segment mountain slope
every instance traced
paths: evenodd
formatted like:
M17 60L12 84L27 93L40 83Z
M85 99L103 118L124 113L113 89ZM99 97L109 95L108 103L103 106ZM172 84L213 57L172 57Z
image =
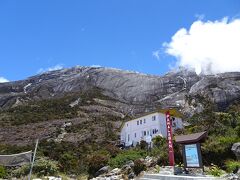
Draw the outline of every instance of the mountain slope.
M60 139L64 141L73 142L80 142L89 141L100 142L108 140L117 140L116 135L124 121L135 115L158 108L166 108L173 107L177 108L187 115L191 115L195 113L203 111L203 103L200 99L204 98L209 100L217 105L219 109L224 109L231 103L240 98L240 73L236 72L205 76L203 75L198 76L193 72L183 69L176 72L170 72L163 76L155 76L109 68L97 67L74 67L76 68L65 69L49 72L31 77L25 80L0 84L0 122L1 126L0 133L0 143L23 144L30 144L37 136L41 139ZM72 125L65 130L62 130L65 122L72 122ZM35 129L27 131L25 129Z

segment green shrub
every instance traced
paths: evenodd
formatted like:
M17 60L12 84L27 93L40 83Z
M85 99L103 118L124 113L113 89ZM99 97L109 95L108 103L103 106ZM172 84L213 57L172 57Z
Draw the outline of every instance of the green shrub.
M2 166L0 166L0 178L6 178L7 174L7 173L6 169Z
M120 153L115 157L111 159L110 158L109 165L112 167L120 167L127 163L127 162L131 160L134 161L134 160L146 157L146 151L134 149L129 149L131 150L125 150Z
M227 172L231 173L238 170L240 167L240 161L238 161L228 160L228 162L227 160L225 164L226 166Z
M47 176L56 175L58 173L59 169L59 168L56 161L53 161L46 158L41 158L39 159L38 159L34 165L33 172L39 176L39 177L43 176Z
M59 160L60 166L61 171L67 173L67 172L69 173L73 173L73 171L78 165L78 160L76 156L75 156L71 153L65 153L61 155Z
M30 169L30 165L28 164L26 165L24 165L12 171L12 176L14 177L21 178L19 177L27 176L29 173Z
M162 152L164 151L161 151L157 160L157 164L160 166L164 166L168 165L169 162L168 153L167 151Z
M95 154L91 155L88 159L88 172L90 176L90 177L95 176L96 172L101 168L106 165L107 165L109 158L108 156L101 154Z
M140 142L140 147L142 150L146 150L148 147L148 143L146 141L142 140Z
M57 162L55 161L50 160L46 158L41 157L41 158L36 160L34 164L33 170L33 174L36 174L38 177L50 175L56 175L58 173L58 169ZM23 177L28 175L30 171L30 164L26 164L12 171L12 176L18 178Z
M222 175L223 174L223 170L222 170L217 166L213 164L212 164L210 168L208 173L211 175L218 177Z
M110 145L106 145L106 149L109 153L111 157L116 157L119 152L120 154L120 149L113 145L109 144Z
M145 162L143 162L139 159L138 159L134 161L134 165L133 170L136 175L139 175L142 171L146 170L146 165L143 163Z
M163 137L159 136L157 136L153 138L152 141L154 146L157 147L162 147L167 145L167 139Z

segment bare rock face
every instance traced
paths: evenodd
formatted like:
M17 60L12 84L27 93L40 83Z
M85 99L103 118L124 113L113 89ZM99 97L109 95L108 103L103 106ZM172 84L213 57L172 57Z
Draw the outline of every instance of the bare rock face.
M72 142L89 142L93 141L100 144L106 137L110 137L112 132L117 132L120 128L124 119L135 115L141 113L159 108L167 108L172 107L177 108L186 114L190 116L196 112L201 112L204 108L203 103L198 100L199 96L209 99L216 104L219 108L224 109L232 102L239 99L240 95L240 73L236 72L205 76L201 75L199 76L194 72L183 69L175 72L170 72L163 76L155 76L120 70L111 68L97 67L74 67L76 68L65 69L48 72L28 78L29 79L14 82L0 83L0 124L0 143L6 143L20 145L27 145L37 138L50 140ZM66 108L76 109L74 116L52 116L48 118L44 117L39 121L24 121L31 113L25 114L23 122L15 121L15 117L11 115L17 108L10 108L24 105L28 105L39 111L38 100L51 100L59 103L59 99L75 94L74 98L70 99L67 105L53 112L58 113ZM84 96L79 97L78 93L83 92L84 95L91 92L92 90L96 95L89 100L84 100ZM66 122L70 122L74 124L71 130L61 131L62 125ZM95 93L95 89L100 90L101 94ZM34 116L44 116L35 113ZM18 113L18 116L23 114Z
M234 143L231 149L236 156L239 161L240 159L240 142L238 143Z
M191 107L185 96L190 96L194 99L198 95L209 98L213 102L217 104L221 108L225 108L232 102L240 98L240 73L238 72L227 73L215 75L201 76L196 75L194 71L182 70L175 72L170 72L163 76L157 76L142 74L134 72L120 70L111 68L97 67L75 67L75 68L53 71L31 77L25 80L5 83L0 83L0 108L3 109L20 105L33 100L55 98L63 96L68 93L83 91L87 91L93 88L98 88L102 90L104 94L121 102L134 105L134 104L139 105L152 104L163 107L178 107L186 112L191 111L197 111L201 110L201 104L197 108Z

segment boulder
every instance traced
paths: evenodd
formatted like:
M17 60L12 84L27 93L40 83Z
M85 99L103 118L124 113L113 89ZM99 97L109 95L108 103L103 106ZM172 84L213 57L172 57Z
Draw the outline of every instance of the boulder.
M132 168L134 166L134 162L131 160L127 162L126 165L130 166Z
M240 159L240 142L236 143L234 143L231 149L236 156L239 161Z
M116 175L120 174L121 170L122 169L117 168L113 169L110 173L110 174L115 175Z
M128 175L128 179L134 179L135 175L133 172Z
M110 168L109 166L105 166L101 168L96 172L96 174L94 175L98 176L102 174L108 173Z

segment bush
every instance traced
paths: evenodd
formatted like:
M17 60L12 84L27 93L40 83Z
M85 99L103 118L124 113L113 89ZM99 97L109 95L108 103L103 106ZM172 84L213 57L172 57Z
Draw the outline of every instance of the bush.
M146 156L146 152L142 150L139 150L131 149L129 150L125 150L120 153L114 158L113 158L109 161L109 165L112 167L120 167L127 163L127 162L131 160L133 161L137 159L144 158Z
M36 160L34 164L33 170L33 174L35 174L39 177L43 176L47 176L56 175L58 173L58 169L57 162L55 161L50 160L46 158L41 158L37 160ZM12 175L15 177L19 178L28 175L30 170L30 164L26 164L28 165L24 165L19 168L12 171Z
M146 170L146 165L143 163L145 162L143 162L139 159L134 161L134 165L133 170L136 175L139 175L142 171Z
M95 176L95 175L97 171L108 163L109 157L105 155L101 154L95 154L91 155L88 159L88 172L90 176Z
M7 174L7 173L6 169L2 166L0 166L0 178L6 178Z
M60 164L60 167L61 171L65 172L65 173L69 172L67 173L73 173L74 169L76 169L76 168L78 165L78 161L77 157L70 153L65 153L61 155L59 160Z
M227 172L232 173L234 172L235 174L236 170L237 172L240 167L240 161L236 161L228 160L228 162L227 160L225 164L226 166Z
M119 152L120 154L120 149L113 145L109 144L110 145L106 145L106 149L109 153L111 157L116 157Z
M212 164L210 168L208 173L214 176L218 177L222 175L223 174L223 170L222 170L217 166L213 164Z
M148 143L146 141L142 140L140 142L140 147L143 151L144 150L148 149Z
M29 174L30 170L30 165L28 164L29 165L24 165L12 171L12 176L14 177L21 178L19 177L27 176Z
M157 136L153 138L152 141L154 146L157 147L163 147L164 145L164 148L167 144L167 139L163 137L159 136Z
M41 177L42 176L49 176L56 175L58 173L59 169L57 165L57 162L55 161L50 160L46 158L41 158L35 161L37 162L35 163L33 169L33 174L34 172L37 176Z

